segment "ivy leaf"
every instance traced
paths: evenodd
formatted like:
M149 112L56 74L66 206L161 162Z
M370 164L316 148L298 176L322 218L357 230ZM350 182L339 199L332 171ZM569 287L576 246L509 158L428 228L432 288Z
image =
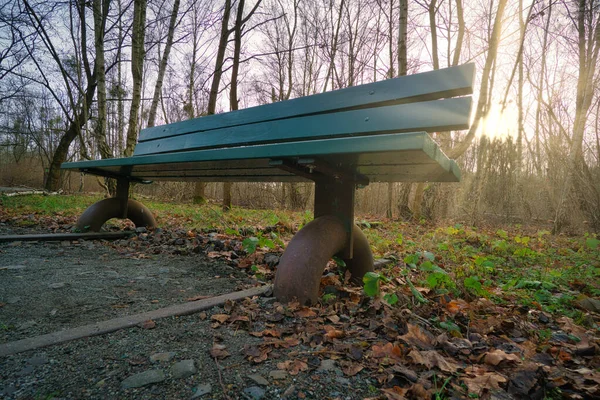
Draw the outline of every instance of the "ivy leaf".
M468 277L464 279L464 284L465 288L466 288L477 294L481 293L482 287L481 282L480 282L478 277L476 276L472 276L474 277Z
M244 239L242 243L243 248L247 253L251 254L255 252L257 247L259 243L259 239L255 237L250 237L245 239Z
M336 256L333 256L332 258L336 264L340 267L345 267L347 266L344 260Z
M395 305L398 301L399 300L396 294L394 293L388 293L383 296L383 300L389 304L391 306Z
M373 272L368 272L363 276L364 290L368 296L373 297L380 295L380 287L381 275L377 273Z

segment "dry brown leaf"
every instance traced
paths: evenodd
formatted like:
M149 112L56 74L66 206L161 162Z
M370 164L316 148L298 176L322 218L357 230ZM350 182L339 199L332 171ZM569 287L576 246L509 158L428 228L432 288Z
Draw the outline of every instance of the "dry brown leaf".
M435 340L434 336L423 328L418 325L407 324L408 332L404 335L398 338L402 340L411 346L415 346L422 350L432 350L435 344Z
M277 337L277 338L281 337L281 332L277 330L273 329L267 329L262 332L262 333L264 336Z
M517 362L517 363L521 361L520 357L515 354L510 354L506 353L502 350L496 349L485 354L484 358L484 362L489 365L498 366L501 362L506 361L513 362Z
M217 321L222 324L223 323L227 321L230 317L229 315L225 314L215 314L211 316L211 320Z
M406 399L406 394L408 391L408 389L404 389L397 386L392 387L394 388L386 389L381 389L381 390L388 400L402 400Z
M371 356L375 358L382 358L386 357L395 358L402 358L402 350L398 346L388 342L383 345L373 345L371 349Z
M213 358L222 359L227 357L231 354L226 350L226 346L224 345L218 344L214 344L211 350L210 349L210 353Z
M324 328L326 332L324 336L330 339L337 339L345 337L345 332L342 330L335 329L333 326L327 325Z
M144 321L140 326L144 329L153 329L156 327L156 323L152 320L146 320L148 321Z
M317 314L314 311L307 307L304 307L296 311L295 315L301 318L307 318L316 317Z
M453 300L452 300L446 304L446 308L448 312L454 315L455 314L469 308L469 304L465 301L461 299L455 299Z
M336 275L331 274L321 278L321 285L326 286L341 286L341 282L338 276Z
M327 319L331 322L335 324L339 323L340 319L339 316L335 315L331 315L333 316L328 316Z
M354 376L364 369L364 366L361 364L349 361L340 361L340 365L345 375L350 376Z
M245 316L234 316L229 320L230 324L232 324L236 322L250 322L249 317Z
M453 373L457 371L460 368L459 365L451 361L444 357L435 350L424 351L420 351L413 349L408 355L415 363L423 365L430 369L434 367L438 367L441 371Z
M291 375L298 375L302 371L308 370L308 365L306 362L299 360L288 360L283 362L277 363L277 368L281 370L286 370Z

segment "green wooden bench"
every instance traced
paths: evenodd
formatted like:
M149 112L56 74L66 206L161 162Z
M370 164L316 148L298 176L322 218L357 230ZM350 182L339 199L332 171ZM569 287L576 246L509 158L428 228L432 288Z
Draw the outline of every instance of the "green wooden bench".
M373 261L368 242L354 222L355 188L374 182L420 182L425 181L454 182L460 180L460 171L455 162L447 158L427 133L465 129L469 126L471 97L461 97L472 93L474 64L407 76L271 104L146 129L142 130L133 157L65 163L61 167L117 179L117 196L94 204L83 213L78 222L78 229L97 231L110 217L128 218L137 225L156 226L152 213L140 203L128 198L130 182L146 183L159 180L222 182L315 182L314 219L295 235L282 256L275 278L274 293L282 302L296 298L303 303L314 302L318 297L319 282L327 261L336 254L345 260L354 280L360 281L365 273L373 269Z

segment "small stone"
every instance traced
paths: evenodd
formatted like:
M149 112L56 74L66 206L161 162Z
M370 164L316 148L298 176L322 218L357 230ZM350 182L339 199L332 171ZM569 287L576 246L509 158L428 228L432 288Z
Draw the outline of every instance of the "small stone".
M188 377L194 375L197 371L194 360L189 359L187 360L183 360L176 363L171 367L171 374L172 378L176 379L180 379Z
M274 371L270 371L269 375L272 379L277 380L282 380L287 378L288 374L286 371L282 370L272 370Z
M48 363L48 358L45 356L47 355L42 355L38 356L34 356L28 359L27 362L29 364L33 366L40 366L45 364Z
M20 302L21 298L22 297L16 296L15 297L11 297L7 299L6 303L9 304L15 304L19 302Z
M395 260L382 258L374 261L374 268L376 269L381 268L387 265L392 263Z
M578 304L580 307L586 310L594 312L600 312L600 300L594 299L595 298L586 297L579 301Z
M65 282L60 282L56 283L53 283L48 285L48 288L53 289L58 289L63 288L67 285L66 284Z
M260 400L265 394L265 390L257 386L253 386L247 388L243 390L243 393L251 399L256 400Z
M153 354L149 357L151 362L167 362L174 358L176 354L175 352L160 352L162 353L157 353Z
M211 384L202 384L193 389L194 395L191 397L192 399L200 397L206 394L207 394L211 393L212 389Z
M99 381L98 381L95 386L99 388L101 388L105 386L106 385L106 381L107 380L103 379Z
M247 377L259 385L264 386L268 386L269 382L262 376L259 374L252 374Z
M295 393L296 389L295 385L291 384L283 393L281 397L285 399L290 398Z
M145 227L136 227L135 232L138 233L145 233L147 232L147 228Z
M336 368L336 361L332 359L321 360L321 365L319 366L318 371L334 371Z
M349 386L351 383L349 379L342 377L336 377L335 380L338 383L342 385Z
M61 241L61 246L63 247L67 247L71 246L71 242L66 240L65 241Z
M164 381L166 378L166 376L162 370L150 370L139 373L131 376L125 379L122 383L122 387L126 389L129 388L136 388L145 386L154 383L158 383Z
M264 255L264 263L268 265L268 266L272 268L276 266L279 262L280 261L280 257L276 254L270 253L268 253Z

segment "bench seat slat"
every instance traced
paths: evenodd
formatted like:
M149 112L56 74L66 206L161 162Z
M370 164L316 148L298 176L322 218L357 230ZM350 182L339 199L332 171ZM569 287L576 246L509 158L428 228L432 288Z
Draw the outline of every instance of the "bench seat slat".
M465 97L357 110L272 121L194 133L138 143L133 156L200 149L240 146L261 143L278 143L297 140L320 139L341 136L362 135L421 130L426 132L466 129L469 125L471 105L471 97Z
M147 128L140 133L139 143L171 136L267 121L360 108L375 107L412 102L419 102L472 94L475 68L473 63L441 70L426 72L343 89L245 109L226 113L208 116L157 127Z
M156 180L248 181L281 182L306 181L306 179L269 166L270 159L317 157L332 165L343 165L367 176L372 182L419 181L459 181L460 172L455 162L447 158L426 132L412 132L410 133L384 134L373 137L350 137L248 146L219 149L198 150L185 152L130 157L126 158L76 162L63 164L64 169L77 169L99 175L118 174L122 167L133 167L128 176L139 179Z

